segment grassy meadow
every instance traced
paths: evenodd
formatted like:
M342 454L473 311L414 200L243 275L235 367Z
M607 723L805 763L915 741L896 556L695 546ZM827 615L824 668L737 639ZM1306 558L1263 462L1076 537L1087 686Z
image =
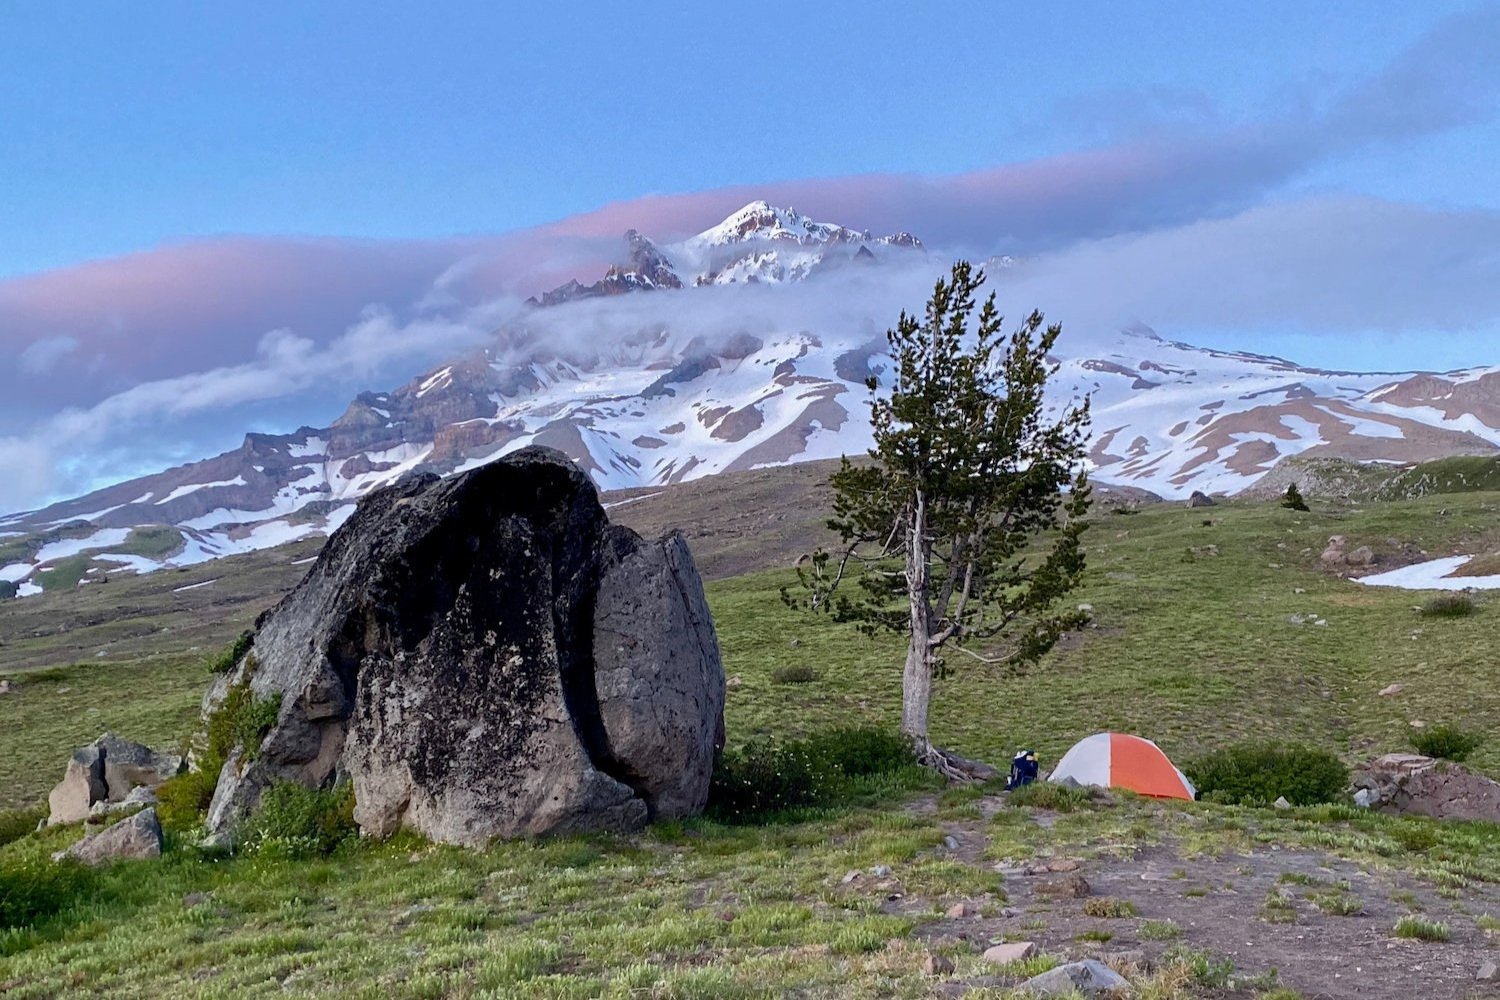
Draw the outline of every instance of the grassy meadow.
M116 866L97 875L88 897L37 928L0 931L0 992L20 998L67 996L644 997L928 997L957 982L974 998L1007 997L1022 978L1064 960L1115 949L1144 949L1152 961L1132 975L1139 998L1320 996L1319 959L1298 952L1300 936L1369 950L1368 967L1389 963L1391 995L1467 996L1462 992L1422 992L1402 979L1421 953L1429 978L1447 962L1468 981L1500 926L1500 835L1490 826L1382 818L1337 805L1278 811L1109 797L1050 796L1015 805L988 788L942 789L916 774L865 788L852 805L803 812L766 825L663 824L638 835L499 844L482 853L435 847L405 836L383 844L352 843L319 860L206 856L179 842L160 863ZM1019 678L957 656L935 689L933 735L939 743L1000 764L1020 745L1039 748L1045 767L1078 738L1108 728L1149 735L1178 760L1243 740L1287 740L1332 751L1349 763L1409 747L1414 721L1493 732L1500 721L1500 666L1493 651L1497 604L1481 596L1472 616L1434 619L1418 613L1426 594L1354 585L1323 568L1318 556L1334 533L1391 561L1497 551L1500 494L1474 492L1294 513L1269 503L1232 503L1199 510L1168 503L1093 518L1087 580L1074 599L1091 607L1095 623ZM785 608L777 594L790 575L771 568L708 583L730 686L726 722L731 745L858 723L895 725L902 645ZM104 731L169 746L188 734L207 676L203 653L180 652L17 673L0 703L0 808L33 805L60 776L67 751ZM1052 900L1013 867L1036 858L1078 860L1096 887L1092 900ZM0 846L0 865L41 858L78 837L67 828ZM1017 967L987 966L978 955L988 941L1036 940L1041 953ZM1267 953L1229 958L1245 920L1266 943ZM1470 763L1500 775L1500 743L1487 742ZM1394 929L1441 922L1448 939L1423 941ZM952 961L952 973L924 974L929 954Z

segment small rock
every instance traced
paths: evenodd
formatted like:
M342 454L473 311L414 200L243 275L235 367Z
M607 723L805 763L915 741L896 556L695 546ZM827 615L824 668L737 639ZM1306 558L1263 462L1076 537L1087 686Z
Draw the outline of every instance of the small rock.
M1128 989L1128 981L1099 961L1091 959L1060 966L1027 981L1021 985L1020 990L1041 997L1067 997L1079 992L1086 997L1101 996Z
M1020 961L1037 954L1038 948L1033 942L1025 941L1017 941L993 945L984 951L982 957L984 961L999 965L1005 965Z
M943 838L943 843L944 847L951 851L958 849L959 845L957 839L950 835Z
M5 695L10 694L12 690L11 681L7 679L5 680L0 680L0 695Z
M418 916L432 911L435 907L425 904L415 904L405 909L395 918L395 922L399 927L408 924Z
M882 878L891 875L891 869L885 865L876 865L871 868L870 872L873 876Z
M1009 907L1005 907L1000 911L1000 916L1005 919L1010 919L1020 915L1020 911L1014 908Z
M1077 605L1077 611L1084 613L1092 613L1094 609L1092 604L1086 603L1081 603Z
M70 856L92 866L122 859L151 859L161 856L163 836L154 808L149 808L98 833L85 838L55 857Z
M1360 546L1347 554L1345 558L1348 564L1354 566L1370 566L1376 561L1375 554L1369 546Z
M1079 863L1075 860L1068 858L1061 858L1048 861L1046 865L1046 870L1055 873L1064 873L1076 871L1079 867Z
M1397 683L1393 683L1380 690L1377 695L1380 697L1390 697L1401 693L1404 689L1404 685Z
M211 898L208 893L200 892L187 893L182 898L182 904L185 909L191 909L209 902Z
M965 919L976 915L976 910L966 902L961 902L955 904L947 910L945 915L950 919Z
M859 880L862 876L862 872L855 870L850 870L841 878L841 884L847 885Z
M1288 810L1294 807L1292 805L1284 796L1279 796L1273 804L1273 807L1278 810Z
M1037 883L1034 889L1034 893L1040 896L1046 896L1056 898L1083 898L1089 896L1091 892L1090 885L1084 877L1075 873L1062 878L1046 880Z
M1500 978L1500 967L1493 959L1486 959L1480 966L1476 976L1476 980L1481 981L1494 981Z
M950 975L956 970L952 961L945 956L928 952L923 961L923 974L930 977Z
M726 687L731 688L737 688L743 685L743 681L740 675L731 675L726 681Z
M792 648L796 648L800 646L800 639L796 638L792 638L787 645Z

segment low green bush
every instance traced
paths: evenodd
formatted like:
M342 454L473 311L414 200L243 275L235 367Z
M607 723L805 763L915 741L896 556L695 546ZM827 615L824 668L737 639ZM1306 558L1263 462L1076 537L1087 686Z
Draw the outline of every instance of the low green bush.
M245 851L259 855L297 859L327 855L357 834L357 826L353 820L354 797L351 785L346 782L327 790L315 790L294 782L279 782L263 792L257 811L248 822L243 843Z
M1445 724L1426 729L1415 730L1412 737L1412 743L1419 753L1425 756L1461 762L1469 758L1483 742L1483 736L1478 733L1464 730Z
M1453 618L1468 617L1475 612L1475 604L1470 596L1460 593L1450 593L1432 597L1422 605L1420 613L1423 617L1444 618Z
M1282 796L1293 805L1309 805L1337 801L1343 797L1348 785L1348 768L1334 754L1307 747L1261 743L1234 745L1206 755L1188 763L1185 769L1203 799L1226 804L1269 805Z
M893 772L916 763L911 742L898 733L874 727L840 727L813 734L804 741L809 752L814 759L822 761L849 777L860 777Z
M250 649L253 644L254 633L247 630L239 635L230 645L210 660L209 665L210 671L217 674L224 674L230 672L239 662Z
M33 833L41 821L49 815L49 809L45 804L20 809L0 810L0 846L11 843Z
M851 795L854 780L869 782L916 768L912 747L903 737L872 727L830 729L802 740L753 742L724 753L714 772L706 812L710 817L727 822L753 822L800 807L833 805Z
M813 668L805 665L793 665L776 668L772 671L772 682L779 684L796 684L807 683L817 680L819 675Z
M169 779L155 789L158 801L156 808L158 818L164 830L181 832L193 829L207 811L216 788L223 761L219 760L210 767L184 772Z
M33 926L59 913L81 899L94 893L95 879L92 871L77 861L52 862L43 857L27 857L0 862L0 930Z

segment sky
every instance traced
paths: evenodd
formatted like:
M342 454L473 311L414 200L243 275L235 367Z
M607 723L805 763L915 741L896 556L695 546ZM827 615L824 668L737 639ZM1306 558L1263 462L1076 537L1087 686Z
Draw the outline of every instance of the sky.
M288 3L0 5L0 467L0 508L19 506L237 445L241 433L332 420L355 390L390 386L483 339L527 296L572 276L591 280L612 257L627 226L665 240L703 229L758 196L849 226L912 231L946 255L1009 253L1037 262L1039 306L1100 327L1144 321L1177 340L1285 355L1310 364L1400 370L1499 363L1500 211L1500 3L1447 2L1322 5L1276 1L1248 3L880 5L846 3L705 5Z

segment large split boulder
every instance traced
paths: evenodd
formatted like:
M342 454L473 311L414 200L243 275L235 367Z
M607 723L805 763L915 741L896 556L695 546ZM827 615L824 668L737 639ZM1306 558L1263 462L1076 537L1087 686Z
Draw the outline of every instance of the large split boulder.
M414 475L365 498L296 589L258 621L249 653L204 699L211 714L237 684L259 700L281 699L277 720L259 747L236 749L222 770L208 818L209 830L225 835L256 808L263 790L279 780L323 788L344 777L353 783L356 821L367 835L384 836L405 825L437 841L475 845L500 837L593 829L630 829L656 817L681 817L702 810L721 733L725 683L713 625L691 555L680 534L649 541L607 520L590 480L560 452L534 447L449 479Z
M144 745L123 739L107 732L92 743L75 751L70 757L63 778L49 793L49 825L77 822L110 810L99 807L111 804L125 806L134 792L137 798L130 805L143 801L138 789L152 790L182 770L185 762L181 756L154 750Z
M1376 759L1353 774L1354 798L1357 804L1376 810L1441 818L1500 822L1500 783L1471 771L1461 765L1414 754L1387 754Z

